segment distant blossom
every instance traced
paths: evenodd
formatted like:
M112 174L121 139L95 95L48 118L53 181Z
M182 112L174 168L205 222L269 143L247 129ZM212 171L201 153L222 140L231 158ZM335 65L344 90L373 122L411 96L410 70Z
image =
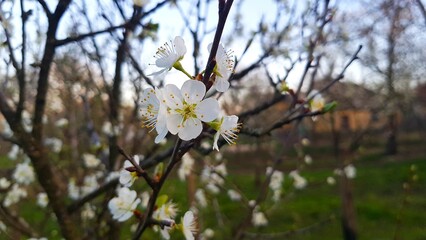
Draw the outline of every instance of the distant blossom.
M33 168L29 163L25 162L17 165L14 172L12 176L14 180L18 183L22 184L27 185L31 183L35 180L35 174Z
M110 200L108 204L108 207L112 215L113 219L114 219L121 222L127 220L133 215L133 211L134 211L141 200L138 198L137 199L137 195L136 191L133 191L125 187L118 189L118 197L115 197Z

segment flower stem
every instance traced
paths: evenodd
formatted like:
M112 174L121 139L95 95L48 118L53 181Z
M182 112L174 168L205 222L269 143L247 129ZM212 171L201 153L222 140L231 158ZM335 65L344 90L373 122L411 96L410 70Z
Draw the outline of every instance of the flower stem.
M179 62L175 62L173 66L173 68L174 68L179 71L180 71L190 78L190 79L194 79L194 77L189 74L183 67L181 63L178 61Z

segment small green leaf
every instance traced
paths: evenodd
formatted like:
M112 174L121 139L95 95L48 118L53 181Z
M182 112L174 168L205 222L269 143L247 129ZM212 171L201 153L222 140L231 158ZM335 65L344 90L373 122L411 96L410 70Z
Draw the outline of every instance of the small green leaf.
M166 195L162 195L158 197L156 201L156 205L158 208L165 204L167 202L168 198L168 196Z
M164 165L164 163L162 162L158 164L157 164L154 171L154 176L157 176L159 178L163 175Z
M333 111L337 106L338 103L335 101L328 103L324 106L323 110L325 113Z

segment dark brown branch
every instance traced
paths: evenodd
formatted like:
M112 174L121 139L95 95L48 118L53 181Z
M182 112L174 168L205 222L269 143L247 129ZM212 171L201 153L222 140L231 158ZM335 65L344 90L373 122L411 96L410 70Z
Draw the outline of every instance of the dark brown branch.
M182 143L182 140L178 138L176 141L170 161L164 173L161 177L159 181L155 186L149 200L146 212L143 221L141 221L135 234L133 239L135 240L139 239L150 223L149 219L150 220L155 209L155 204L159 194L162 187L175 165L181 158L184 153L181 152L183 151L179 151L180 147Z
M47 3L43 0L38 0L39 3L42 7L48 19L50 18L52 14L49 8L48 7Z
M303 105L298 106L300 107L294 109L288 113L286 117L274 123L273 125L261 132L255 132L251 130L246 129L242 129L241 133L244 133L249 135L258 137L263 135L268 134L273 130L279 128L296 120L299 120L309 116L314 116L319 115L325 113L321 111L311 112L299 115L292 117L293 115L303 107ZM357 50L352 56L351 58L345 66L337 76L325 86L316 93L318 94L327 90L334 84L338 81L344 78L344 74L349 66L357 59L358 59L358 55L362 48L361 44ZM243 119L247 117L258 113L264 110L263 106L264 107L268 106L272 106L271 102L278 101L279 95L272 100L272 101L267 103L252 110L244 113L240 115L240 118ZM305 101L308 102L316 96L314 95Z
M24 106L26 98L26 72L25 74L26 68L26 33L26 23L28 16L29 18L29 13L25 12L24 7L24 1L20 0L21 17L22 25L22 36L21 57L21 66L20 71L16 72L18 73L19 95L19 99L17 107L16 114L17 115L16 120L20 122L21 121L22 113L24 109Z
M55 41L55 46L57 47L65 45L69 43L74 42L80 41L84 39L89 37L93 37L100 34L106 33L110 33L118 29L124 28L127 24L128 23L125 23L120 25L114 26L112 26L102 30L96 31L91 32L79 35L78 36L68 37L67 38Z
M209 84L210 76L211 75L216 64L211 64L214 63L214 62L220 41L224 28L226 21L228 15L233 3L233 0L228 0L226 2L222 0L220 1L219 2L219 17L216 31L207 63L205 71L202 82L207 86L211 86L211 84Z
M49 20L49 24L47 32L46 40L43 57L40 65L40 69L37 90L35 105L33 125L33 135L36 140L40 141L43 131L42 120L44 113L46 102L46 98L48 87L48 81L50 69L55 53L56 49L54 45L56 38L56 34L61 18L71 2L71 0L61 0L58 4L53 15Z
M287 95L280 94L276 94L274 98L253 109L247 111L240 114L239 115L240 120L244 122L245 119L250 116L255 115L265 110L279 102L284 100L287 96Z

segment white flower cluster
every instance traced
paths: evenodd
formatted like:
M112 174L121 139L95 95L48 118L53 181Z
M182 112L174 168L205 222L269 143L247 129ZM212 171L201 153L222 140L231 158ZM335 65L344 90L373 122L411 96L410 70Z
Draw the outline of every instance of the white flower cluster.
M148 128L155 129L158 135L155 139L155 143L159 143L164 139L168 132L174 135L178 135L180 139L187 141L197 138L201 133L203 129L203 123L207 124L217 132L214 138L213 149L220 150L217 143L220 135L230 144L234 143L237 137L240 127L237 116L220 116L220 109L218 101L214 98L206 98L206 87L201 81L195 80L185 71L180 62L183 58L186 52L186 47L184 41L181 37L176 37L173 42L167 43L158 49L155 63L161 70L153 74L161 74L174 68L184 73L191 78L184 83L181 89L172 84L168 84L163 88L159 89L147 88L142 92L141 111L143 126ZM226 52L222 45L217 50L216 61L217 63L213 72L214 83L213 85L217 91L222 92L226 91L229 87L228 80L232 73L234 64L229 52Z
M348 179L354 179L356 176L356 169L354 165L352 164L348 164L342 169L339 168L334 170L334 174L338 175L339 176L345 175Z
M259 206L256 206L253 211L252 216L251 223L252 221L253 226L258 227L266 226L268 223L268 221L264 213L260 211Z
M268 173L266 174L271 174L271 177L269 185L270 189L273 191L273 195L272 199L276 202L277 202L280 200L282 191L282 186L284 179L284 173L278 170L274 170L270 167L268 167L266 171ZM272 171L272 175L271 173Z
M35 178L35 174L33 168L28 162L23 162L25 163L18 164L15 169L12 176L15 181L20 184L28 185L33 182Z
M8 207L18 202L23 198L27 197L27 191L23 188L18 185L19 184L14 184L10 190L7 193L3 201L3 205L6 207Z
M86 176L83 178L83 182L81 186L77 185L76 181L72 177L69 181L68 186L68 195L71 199L75 200L92 192L98 188L99 186L99 178L104 175L100 174L98 174L94 173L96 174L91 174Z
M307 181L305 178L300 175L298 170L294 170L290 172L289 175L293 180L293 186L297 189L302 189L306 187L308 182Z
M201 176L201 182L204 184L207 191L212 194L218 194L220 191L220 187L224 185L225 181L224 182L224 178L228 175L225 163L223 162L218 165L215 166L206 164L202 171Z

